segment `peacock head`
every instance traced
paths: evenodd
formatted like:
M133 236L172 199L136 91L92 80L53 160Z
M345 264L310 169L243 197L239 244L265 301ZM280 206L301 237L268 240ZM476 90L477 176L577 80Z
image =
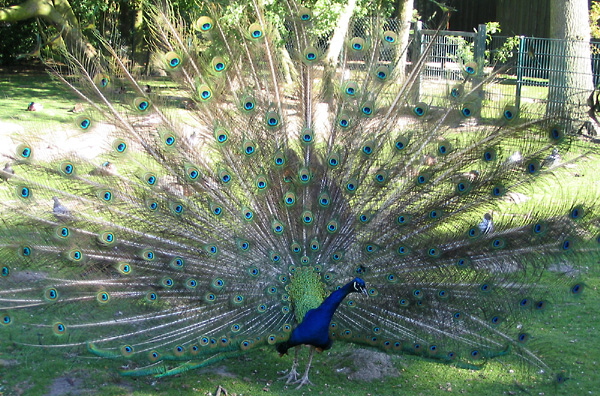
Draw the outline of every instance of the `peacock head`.
M360 278L355 278L352 283L353 291L354 292L361 293L366 295L367 293L366 285L365 281Z

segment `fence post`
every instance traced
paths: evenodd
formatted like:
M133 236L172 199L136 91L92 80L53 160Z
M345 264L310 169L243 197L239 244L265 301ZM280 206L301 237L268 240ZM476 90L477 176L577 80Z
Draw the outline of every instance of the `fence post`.
M520 106L522 89L524 73L525 49L526 41L526 37L520 35L519 40L518 55L517 60L516 71L517 79L516 83L515 102L516 109L520 111Z
M485 55L486 41L486 24L479 24L476 34L474 38L474 47L473 51L474 59L478 67L478 71L473 78L473 86L475 87L477 94L480 99L480 103L482 103L484 97L483 86L482 82L484 77Z
M479 24L478 26L477 33L474 39L474 59L477 64L481 67L483 67L485 63L485 59L486 37L486 24Z
M415 67L415 65L420 59L423 54L422 31L422 21L417 21L414 25L414 37L412 45L412 66ZM420 102L421 90L421 77L422 73L419 73L416 79L413 84L413 87L411 95L415 103Z

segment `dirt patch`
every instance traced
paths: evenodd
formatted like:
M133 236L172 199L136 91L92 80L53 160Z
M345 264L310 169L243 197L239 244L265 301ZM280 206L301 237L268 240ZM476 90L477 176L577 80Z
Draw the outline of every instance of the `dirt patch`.
M343 361L350 363L338 368L336 371L346 373L349 380L370 381L390 376L398 376L399 372L395 367L391 356L385 353L366 349L357 349L348 353Z

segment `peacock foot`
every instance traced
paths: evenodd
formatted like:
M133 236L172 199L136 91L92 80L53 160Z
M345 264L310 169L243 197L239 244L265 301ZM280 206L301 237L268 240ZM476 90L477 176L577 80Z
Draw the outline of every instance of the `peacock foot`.
M293 365L287 374L284 375L278 378L280 380L286 380L286 384L295 383L299 381L298 378L298 373L296 369L297 365Z
M314 385L308 378L307 372L305 375L303 375L301 379L294 382L294 384L299 384L295 389L297 390L301 388L302 386L307 385Z

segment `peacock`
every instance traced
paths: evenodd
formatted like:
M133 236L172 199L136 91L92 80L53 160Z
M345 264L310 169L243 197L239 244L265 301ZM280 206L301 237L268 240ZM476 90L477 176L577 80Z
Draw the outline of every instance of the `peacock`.
M220 6L208 4L204 15L185 20L163 1L150 6L147 21L162 72L180 88L181 95L163 95L161 88L141 81L113 40L97 36L102 48L94 59L72 48L61 53L62 67L54 65L53 74L81 98L71 133L75 138L95 142L93 155L65 142L63 136L43 137L38 131L17 135L0 171L0 267L1 341L38 348L79 347L88 354L128 362L120 371L125 376L169 377L259 348L270 348L282 355L294 353L293 366L283 379L300 387L308 384L313 353L343 342L471 370L484 369L487 361L514 356L525 366L564 382L560 368L548 367L526 320L557 302L581 295L585 288L584 262L598 261L600 240L592 214L600 193L592 189L562 200L544 188L566 177L565 167L597 155L559 119L521 117L520 109L509 103L495 118L483 117L484 89L499 77L473 62L461 64L460 79L448 83L440 101L415 94L427 54L407 65L399 27L382 18L361 18L362 29L339 27L331 36L314 29L316 14L294 0L285 0L282 22L275 26L258 1L246 6L235 24L222 18ZM548 205L522 210L514 195L543 195ZM305 370L299 370L298 352L304 344L311 347ZM336 39L342 42L339 56L327 56Z

